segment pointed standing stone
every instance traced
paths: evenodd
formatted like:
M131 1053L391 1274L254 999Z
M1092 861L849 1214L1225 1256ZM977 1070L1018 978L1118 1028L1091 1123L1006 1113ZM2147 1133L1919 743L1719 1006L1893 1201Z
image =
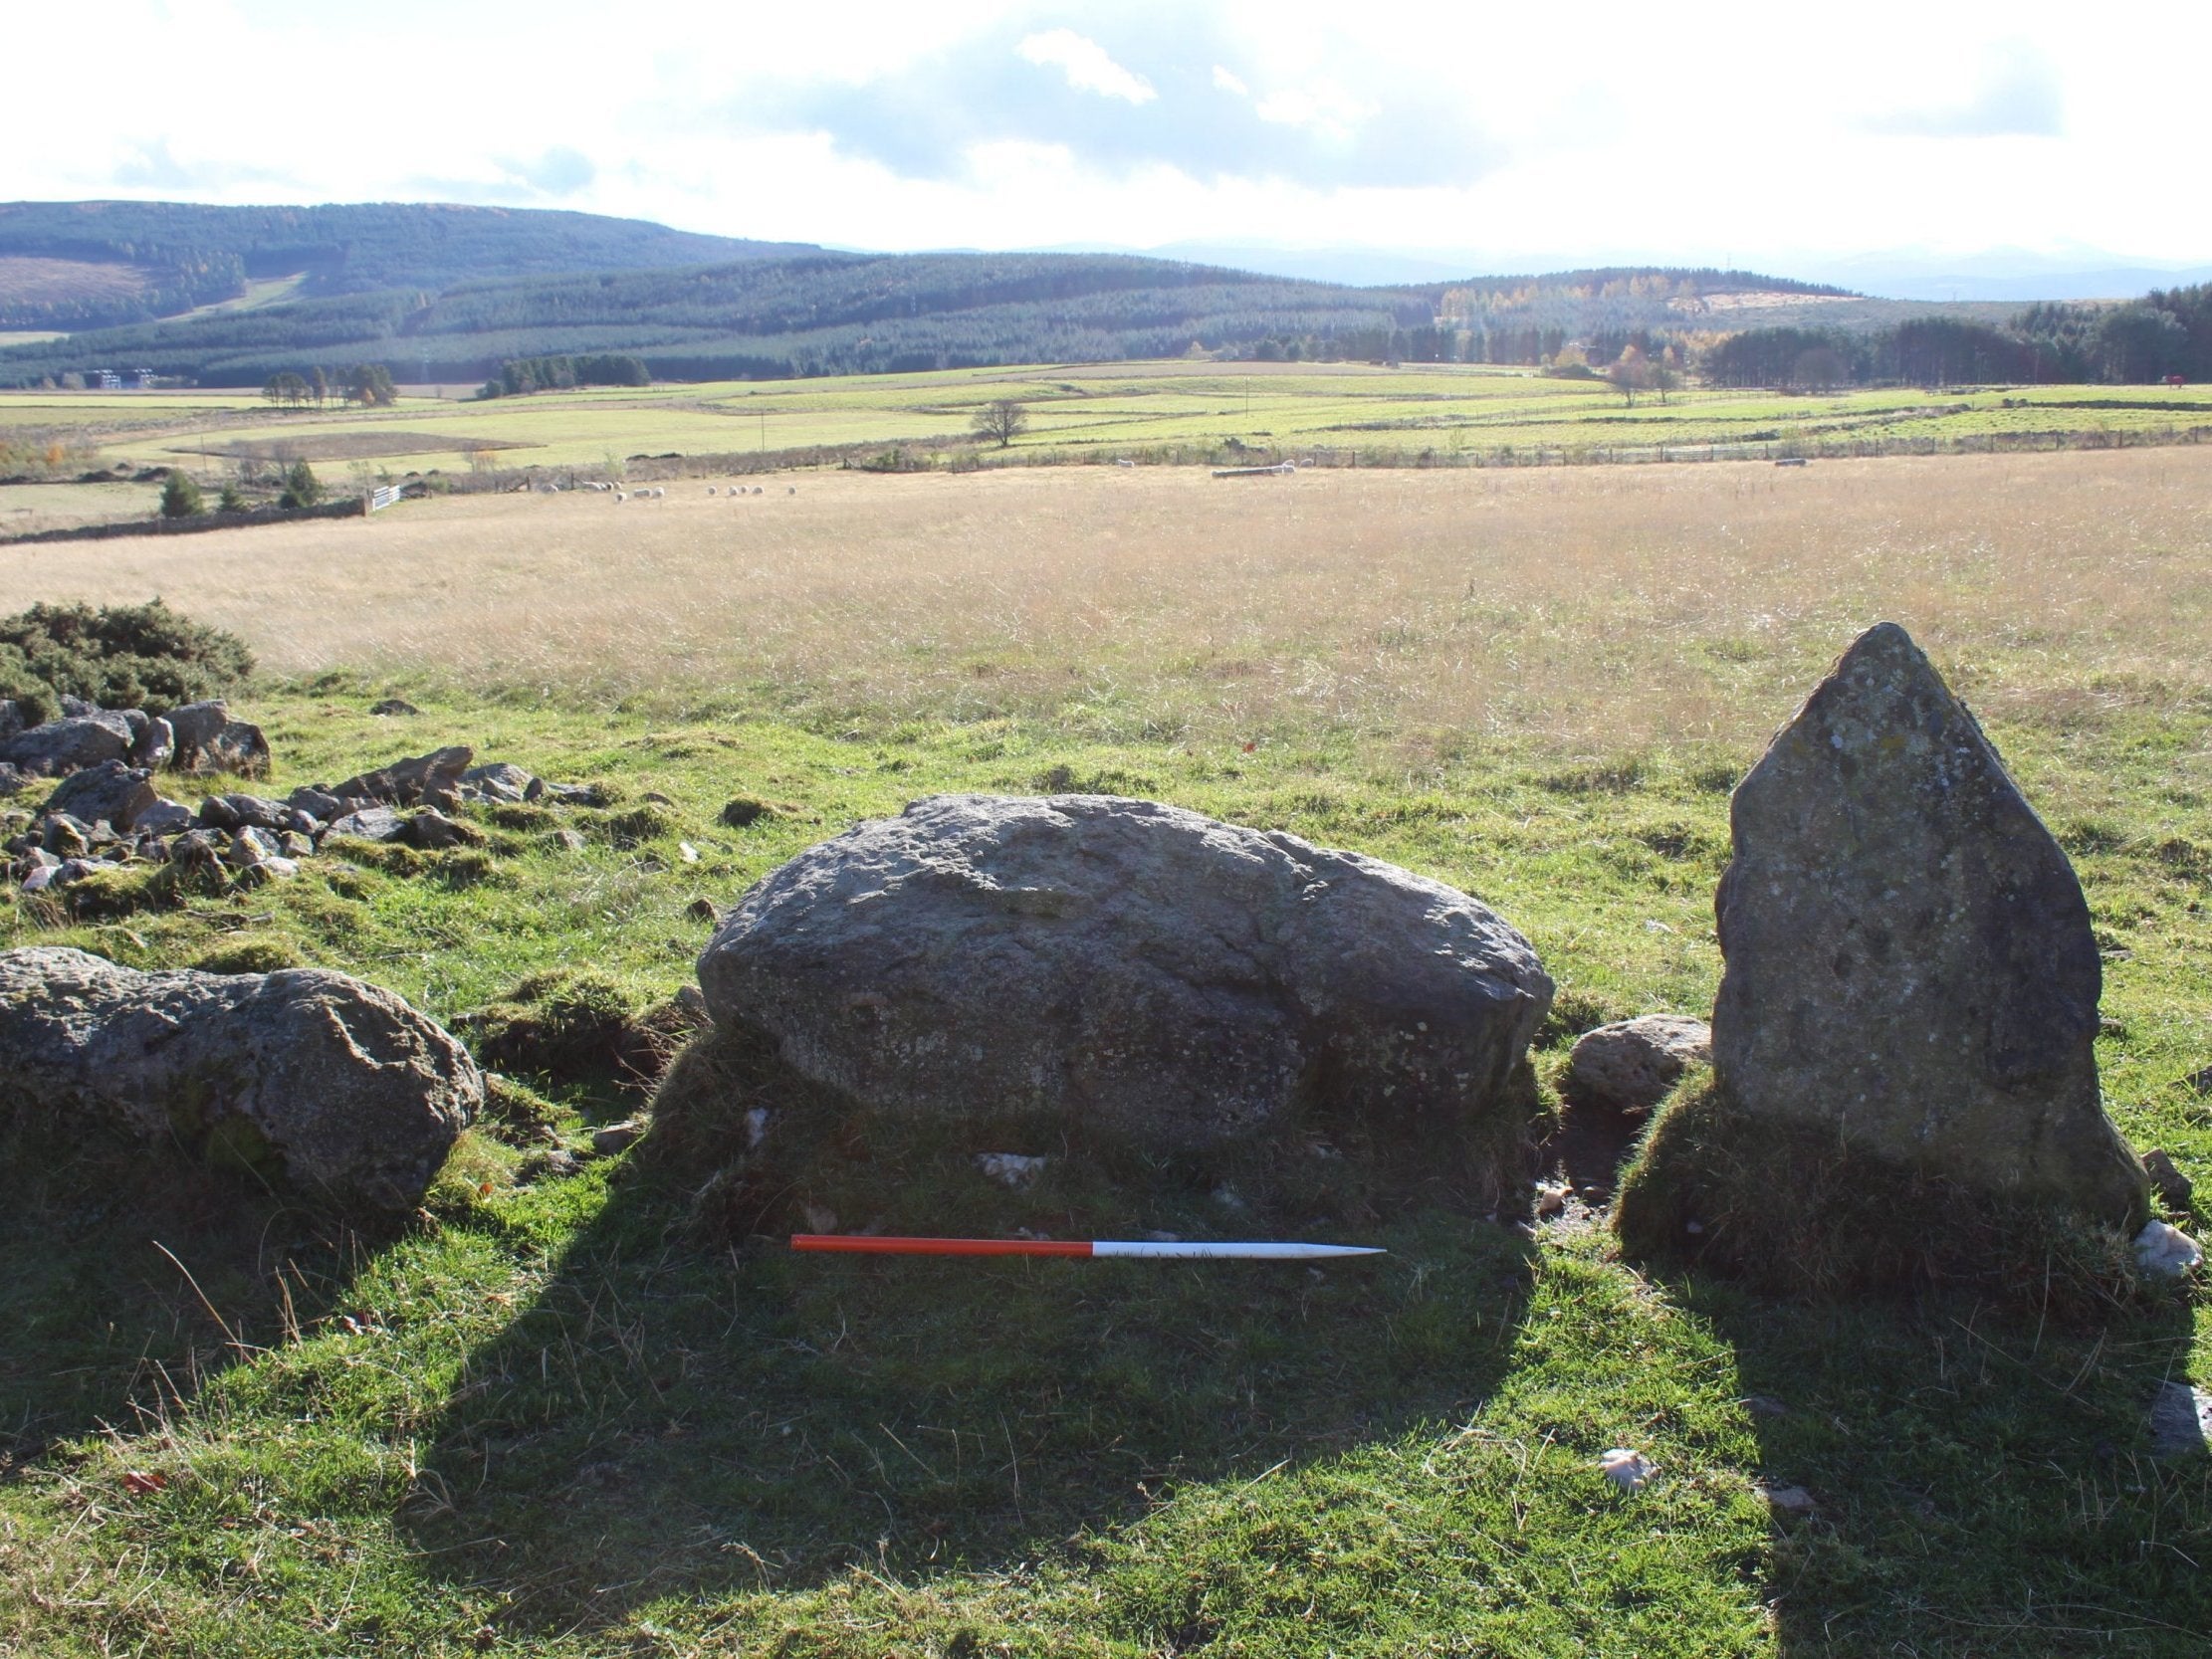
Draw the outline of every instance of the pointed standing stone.
M1848 1183L1854 1161L1959 1191L2117 1225L2140 1224L2148 1189L2143 1169L2102 1111L2094 1054L2101 966L2085 898L2066 856L2019 791L1980 727L1901 627L1883 622L1861 636L1737 789L1732 802L1733 857L1715 899L1725 969L1713 1016L1713 1110L1725 1111L1741 1152L1760 1161L1744 1133L1778 1132L1774 1147L1817 1148ZM1644 1193L1624 1195L1623 1235L1699 1219L1703 1230L1728 1206L1706 1159L1671 1157L1658 1144L1646 1148ZM1940 1217L1897 1217L1899 1226L1939 1227Z

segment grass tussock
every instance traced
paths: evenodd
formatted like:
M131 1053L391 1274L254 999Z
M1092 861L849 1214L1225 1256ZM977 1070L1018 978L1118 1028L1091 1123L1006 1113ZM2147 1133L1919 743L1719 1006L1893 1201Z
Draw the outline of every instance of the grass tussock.
M659 1077L694 1022L671 1002L641 1009L630 994L609 977L589 970L560 968L530 975L497 1000L459 1021L482 1065L560 1083L611 1079L639 1087Z
M1772 1294L1826 1298L1903 1291L1960 1292L2080 1321L2100 1320L2156 1292L2134 1273L2126 1237L2115 1227L2052 1215L2046 1208L2012 1203L1914 1168L1844 1148L1818 1131L1757 1119L1735 1107L1708 1067L1687 1074L1654 1115L1621 1181L1613 1222L1624 1249L1635 1259L1708 1267Z

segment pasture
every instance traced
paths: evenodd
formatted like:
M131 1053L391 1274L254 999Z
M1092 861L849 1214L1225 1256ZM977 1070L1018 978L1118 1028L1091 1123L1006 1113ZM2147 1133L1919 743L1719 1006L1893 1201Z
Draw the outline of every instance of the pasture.
M1694 387L1628 403L1607 384L1476 365L1264 364L1177 361L583 390L481 401L409 395L391 409L275 411L252 395L225 393L0 393L0 428L70 436L106 462L190 466L214 476L238 456L277 453L393 474L535 468L562 476L619 477L632 461L667 456L763 457L882 446L940 465L975 453L969 421L981 404L1006 396L1025 403L1031 424L1008 452L982 451L985 461L1206 460L1240 448L1261 454L1391 465L1672 458L1695 461L1734 445L1777 454L2015 445L2034 448L2200 440L2212 427L2212 400L2199 388L2051 386L1930 391L1896 388L1799 396Z
M276 1203L154 1215L192 1281L144 1245L141 1217L63 1209L42 1175L0 1219L0 1638L27 1653L1074 1654L2169 1655L2212 1641L2212 1459L2153 1460L2143 1414L2158 1381L2212 1377L2212 1316L2200 1292L2153 1296L2091 1321L2007 1315L1954 1297L1803 1308L1625 1265L1579 1213L1534 1226L1413 1216L1372 1230L1393 1255L1348 1273L806 1262L772 1247L703 1244L674 1193L613 1158L524 1181L514 1153L479 1143L398 1237L323 1236ZM683 985L710 926L693 916L843 825L937 790L1098 789L1153 796L1388 858L1480 895L1529 935L1562 988L1537 1060L1548 1078L1576 1029L1628 1012L1708 1010L1720 963L1709 907L1727 852L1727 790L1855 632L1880 616L1904 622L1966 697L2081 870L2105 959L2102 1081L2123 1132L2212 1177L2212 1113L2193 1078L2212 1061L2212 449L1685 467L1328 471L1242 481L1165 467L777 475L760 496L479 495L410 503L374 518L0 552L10 601L165 599L252 641L266 682L238 706L268 728L283 788L447 742L665 805L574 853L502 822L481 880L328 864L255 894L104 916L0 898L0 945L73 942L141 967L259 952L358 971L454 1021L546 968L594 968L639 1006ZM638 1104L601 1077L546 1085L571 1137ZM1610 1445L1647 1450L1660 1479L1623 1495L1596 1472ZM600 401L472 406L485 428ZM1227 410L1214 379L1182 374L1166 396ZM1758 1484L1806 1488L1811 1513L1769 1512ZM947 404L995 393L981 375L935 387ZM742 829L717 816L738 795L770 806ZM371 718L397 692L421 715Z

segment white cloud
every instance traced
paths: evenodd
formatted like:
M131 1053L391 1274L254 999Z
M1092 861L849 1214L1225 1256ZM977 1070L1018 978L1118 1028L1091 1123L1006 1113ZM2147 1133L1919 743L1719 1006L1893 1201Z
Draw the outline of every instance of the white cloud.
M1154 102L1159 94L1148 81L1124 68L1094 41L1071 30L1062 28L1024 37L1015 49L1019 56L1035 66L1060 68L1071 88L1138 104Z
M1255 111L1262 120L1278 124L1305 128L1333 139L1348 139L1375 111L1375 105L1354 97L1333 82L1321 80L1302 86L1287 87L1270 93L1255 104Z
M108 0L101 13L103 77L130 95L101 100L67 77L20 75L0 104L0 196L176 198L228 202L394 200L437 192L463 200L548 202L725 234L890 248L1107 243L1139 247L1190 239L1457 250L1474 270L1633 259L1770 266L1904 248L2099 247L2172 263L2212 262L2212 221L2176 203L2174 158L2202 147L2197 106L2144 78L2143 41L2168 65L2212 60L2212 8L2199 0L2139 0L2124 29L2090 30L2063 0L1865 0L1846 30L1831 11L1778 12L1768 0L1705 0L1693 68L1683 67L1680 11L1605 0L1573 8L1487 8L1410 0L1386 32L1332 0L1134 0L1077 10L1063 0L970 0L951 13L896 0L843 0L837 9L732 8L718 0L631 0L609 45L602 10L575 0L380 0L376 7L303 6L296 0ZM11 63L61 63L82 55L84 18L63 7L16 6L7 19ZM361 108L287 121L272 143L271 110L318 107L301 66L377 63ZM884 131L938 124L928 162L852 138L871 102ZM390 42L435 30L440 53L401 62ZM267 97L208 98L209 86L262 87ZM849 93L835 111L811 95Z

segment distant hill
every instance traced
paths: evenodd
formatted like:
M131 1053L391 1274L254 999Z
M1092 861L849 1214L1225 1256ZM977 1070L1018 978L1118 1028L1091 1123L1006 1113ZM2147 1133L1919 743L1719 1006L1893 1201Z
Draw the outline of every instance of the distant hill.
M1628 267L1361 287L1177 260L1102 253L870 254L695 235L648 223L564 212L411 204L229 208L167 203L0 204L0 328L65 330L67 337L0 350L0 384L32 384L98 368L150 373L211 386L259 386L276 374L381 362L398 381L489 380L513 359L621 355L659 379L763 378L1177 355L1193 347L1232 357L1543 363L1570 343L1607 362L1627 346L1702 348L1720 336L1776 323L1860 333L1944 308L1866 299L1841 288L1734 270Z
M634 354L660 379L775 377L1036 362L1155 357L1263 339L1363 339L1375 356L1389 353L1394 335L1432 323L1437 297L1416 291L1354 289L1147 259L1107 256L956 254L870 256L818 253L730 264L459 284L439 294L400 290L309 300L103 330L0 352L0 384L29 382L94 365L149 369L211 385L256 386L280 371L379 360L399 379L483 379L509 358L591 353Z
M758 242L677 231L657 224L562 211L434 204L354 204L302 207L228 207L158 202L0 203L0 329L82 329L144 321L242 298L251 280L299 276L303 300L402 289L434 294L466 281L694 265L819 253L812 245Z

